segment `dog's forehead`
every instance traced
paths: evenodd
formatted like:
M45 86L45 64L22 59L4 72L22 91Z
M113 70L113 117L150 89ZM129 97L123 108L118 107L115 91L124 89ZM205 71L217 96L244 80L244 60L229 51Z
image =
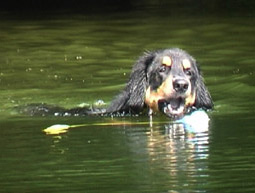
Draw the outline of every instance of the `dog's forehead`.
M182 69L194 68L196 63L194 58L186 52L180 49L168 49L166 50L165 50L157 52L149 68L148 67L148 71L152 71L156 69L160 66L163 65L175 68Z
M178 63L183 61L184 60L189 60L191 63L192 57L190 55L183 51L178 49L179 50L166 50L159 54L158 53L157 60L158 62L162 61L164 58L169 57L170 60L171 58L172 63Z

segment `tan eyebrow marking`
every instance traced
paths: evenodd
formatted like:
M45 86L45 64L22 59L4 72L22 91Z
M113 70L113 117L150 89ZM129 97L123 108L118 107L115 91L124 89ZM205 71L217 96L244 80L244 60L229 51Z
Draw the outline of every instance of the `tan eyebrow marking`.
M168 56L164 56L162 62L162 64L170 67L172 64L171 58Z
M190 60L186 59L185 58L182 62L183 67L184 69L188 69L191 68L191 64Z

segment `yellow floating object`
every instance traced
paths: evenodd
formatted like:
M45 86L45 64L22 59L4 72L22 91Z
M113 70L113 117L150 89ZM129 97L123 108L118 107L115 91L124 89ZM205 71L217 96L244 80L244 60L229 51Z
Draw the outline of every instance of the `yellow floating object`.
M149 125L149 122L125 122L119 121L121 122L115 122L103 123L85 124L74 125L58 124L53 125L45 129L43 129L43 133L44 132L48 135L56 135L60 134L65 133L71 128L81 127L90 126L110 126L131 125ZM154 122L154 124L165 123L169 123L169 121L165 122Z
M55 124L57 125L53 125L43 130L46 134L53 135L59 134L62 133L66 133L67 131L71 126L62 124Z

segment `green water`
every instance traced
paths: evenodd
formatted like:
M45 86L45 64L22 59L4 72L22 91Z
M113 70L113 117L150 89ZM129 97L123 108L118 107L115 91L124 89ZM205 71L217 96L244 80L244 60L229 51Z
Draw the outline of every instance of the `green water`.
M54 15L45 19L21 18L23 19L1 15L0 24L0 173L0 192L147 192L248 192L255 192L255 109L255 68L254 63L255 21L253 17L219 17L215 16L163 17L143 13L143 15L127 13L100 15ZM67 133L48 137L41 130L53 124L72 124L109 122L108 118L92 117L29 117L14 111L15 107L31 103L45 102L69 108L84 103L92 104L99 99L109 104L114 95L122 89L134 62L144 51L170 47L179 47L186 50L197 59L202 69L206 83L215 103L215 110L209 113L210 119L209 131L202 134L193 134L169 128L171 124L117 126L90 126L70 129ZM114 118L114 121L129 121L133 122L148 121L148 117L127 117L122 119ZM157 117L156 120L168 120L164 117Z

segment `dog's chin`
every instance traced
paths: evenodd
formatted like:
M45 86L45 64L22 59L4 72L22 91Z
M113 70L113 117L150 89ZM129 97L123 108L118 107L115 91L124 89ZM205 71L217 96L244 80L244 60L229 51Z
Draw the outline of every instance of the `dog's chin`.
M186 106L185 105L185 98L179 97L177 98L173 98L166 100L160 100L158 103L159 110L169 117L174 118L172 119L177 119L182 118L185 114L187 110Z

